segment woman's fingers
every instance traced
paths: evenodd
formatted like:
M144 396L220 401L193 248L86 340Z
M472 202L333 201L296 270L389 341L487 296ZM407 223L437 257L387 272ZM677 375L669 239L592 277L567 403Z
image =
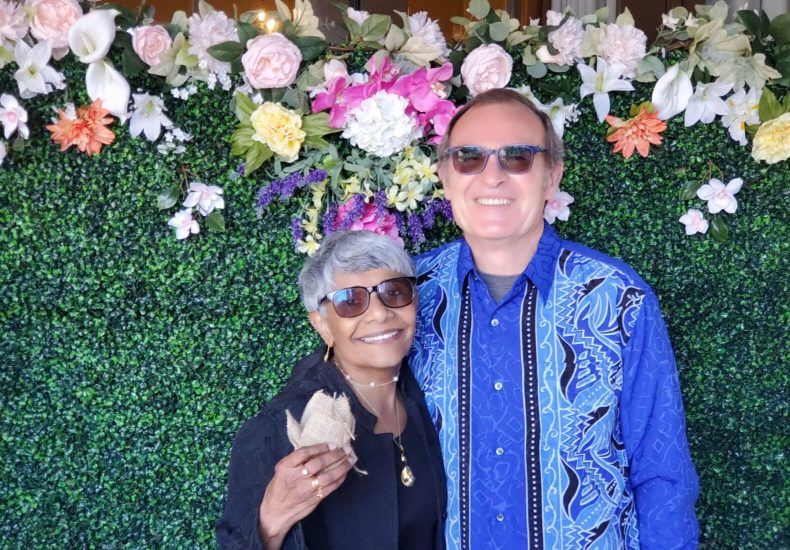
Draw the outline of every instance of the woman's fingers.
M324 498L330 494L342 484L352 466L351 462L347 459L343 459L333 465L333 467L325 469L319 474L313 477L310 481L310 485L313 490L315 495L320 499Z
M337 447L333 445L324 443L302 447L283 457L277 464L286 467L295 467L304 463L309 460L314 456L337 449Z
M338 448L333 450L328 450L322 453L314 454L307 460L301 464L300 473L304 474L305 470L308 475L315 475L320 473L332 466L348 459L348 453L342 448Z

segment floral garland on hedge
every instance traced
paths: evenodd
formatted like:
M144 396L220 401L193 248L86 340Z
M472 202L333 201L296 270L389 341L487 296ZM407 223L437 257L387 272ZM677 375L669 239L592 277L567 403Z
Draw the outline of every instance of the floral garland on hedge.
M576 120L578 103L590 96L599 122L607 122L614 153L630 159L635 151L644 158L662 142L667 119L682 115L685 126L720 122L742 147L752 135L752 158L774 164L790 158L790 93L780 101L770 89L785 90L790 84L790 13L771 20L763 13L738 11L735 23L727 23L728 5L698 6L693 14L680 6L664 16L657 40L650 46L627 10L610 23L605 9L579 19L572 13L547 12L544 24L534 19L524 26L501 10L492 10L487 0L471 0L466 16L451 19L466 30L463 39L449 46L436 23L423 12L390 16L348 9L341 13L348 33L348 43L330 47L308 0L295 0L294 10L277 0L277 13L267 19L262 11L244 13L234 20L202 1L198 14L176 13L168 25L154 24L152 9L131 10L112 4L92 9L73 0L0 0L0 68L11 63L19 91L0 95L0 122L6 142L0 140L0 160L21 150L30 134L24 100L74 86L52 65L70 53L87 65L85 88L93 103L83 106L65 105L47 129L62 152L73 146L89 155L98 154L115 140L110 124L129 122L129 134L155 142L161 154L178 155L192 137L175 126L166 114L167 94L151 90L132 95L127 79L145 72L175 99L185 99L198 92L198 80L208 89L234 90L233 110L239 123L231 139L231 153L242 158L239 173L249 178L260 170L266 183L259 192L258 208L297 195L302 199L301 213L290 224L298 251L313 253L326 233L343 228L367 228L419 246L439 215L450 219L452 213L439 185L433 144L440 140L455 110L470 96L511 84L515 64L522 63L536 89L547 75L577 70L582 81L577 94L562 93L543 103L528 85L517 88L550 117L558 134ZM224 231L222 188L192 181L184 194L180 188L166 189L157 197L159 209L170 210L181 200L184 207L168 221L180 240L200 231L197 213L212 230ZM710 174L708 179L683 185L681 198L705 200L712 222L696 207L679 218L687 234L711 232L715 239L727 239L727 227L720 213L735 214L742 179L734 176L727 184ZM610 93L630 93L634 82L654 82L651 101L632 106L629 119L610 115ZM568 219L574 198L562 190L547 202L544 214L549 223ZM109 58L111 49L121 61L120 72ZM685 56L667 55L674 50L685 50Z

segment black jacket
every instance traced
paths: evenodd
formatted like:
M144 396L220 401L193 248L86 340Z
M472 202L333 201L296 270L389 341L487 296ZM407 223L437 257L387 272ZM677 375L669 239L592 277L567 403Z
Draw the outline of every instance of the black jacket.
M356 438L352 443L359 460L357 465L369 473L365 477L351 470L343 484L334 492L326 497L311 514L293 527L284 541L283 548L293 550L325 548L334 550L359 549L394 550L398 548L398 504L397 487L399 473L395 467L395 447L372 433L377 420L360 403L346 381L331 364L322 361L323 347L296 364L287 386L259 414L245 423L239 431L233 444L229 469L228 492L224 513L215 527L219 548L261 548L258 532L258 510L266 487L272 477L275 464L293 450L286 433L286 408L299 420L310 397L320 388L329 394L346 394L350 399L352 412L356 420ZM444 549L444 522L446 506L446 482L438 439L428 413L423 396L408 366L404 363L397 385L410 422L417 428L429 460L434 478L437 517L434 548Z

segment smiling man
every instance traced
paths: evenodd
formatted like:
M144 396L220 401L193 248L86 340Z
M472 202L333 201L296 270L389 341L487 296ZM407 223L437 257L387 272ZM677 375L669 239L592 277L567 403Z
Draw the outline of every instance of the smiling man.
M456 113L439 148L439 174L463 238L416 258L421 309L410 363L425 392L440 437L448 478L447 548L654 548L696 548L697 524L694 508L698 486L687 443L681 393L671 347L655 294L641 278L622 262L560 238L543 220L544 202L557 190L563 171L563 147L548 118L516 91L497 89L478 95Z

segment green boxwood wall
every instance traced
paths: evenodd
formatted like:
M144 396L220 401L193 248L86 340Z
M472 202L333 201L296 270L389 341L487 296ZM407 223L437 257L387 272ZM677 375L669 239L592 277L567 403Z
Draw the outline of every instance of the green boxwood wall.
M265 182L233 176L239 161L229 155L228 140L234 125L227 92L202 92L185 102L167 99L172 120L195 136L186 153L175 160L162 157L148 141L129 138L128 127L113 126L118 140L91 159L73 150L61 154L41 126L48 122L45 106L65 103L63 93L27 101L33 136L23 154L11 153L0 170L0 503L0 547L200 548L213 546L213 524L222 508L230 446L237 427L279 389L295 360L318 343L299 304L295 281L302 259L293 249L288 227L296 202L276 204L259 217L254 206L257 190ZM707 548L778 548L790 545L790 477L785 473L788 442L788 253L789 164L759 165L716 124L684 129L679 116L670 121L665 143L645 159L614 156L587 97L580 120L566 132L567 166L563 187L577 198L570 221L557 226L562 235L626 260L656 289L670 328L683 385L691 447L702 486L698 507L702 540ZM704 179L710 160L724 171L724 179L744 178L737 215L726 217L732 235L726 244L701 236L686 237L677 219L691 204L680 201L677 188L688 179ZM191 179L219 185L225 189L227 234L206 232L179 243L166 223L171 213L156 210L155 195L187 171ZM649 99L650 86L642 86L636 95L616 97L612 111L624 116L630 103ZM445 225L432 234L431 246L455 235L455 228ZM9 67L0 71L0 90L16 90ZM82 81L82 68L74 62L66 70L69 80ZM84 104L88 98L73 90L68 100ZM578 77L570 72L564 79L578 87Z

